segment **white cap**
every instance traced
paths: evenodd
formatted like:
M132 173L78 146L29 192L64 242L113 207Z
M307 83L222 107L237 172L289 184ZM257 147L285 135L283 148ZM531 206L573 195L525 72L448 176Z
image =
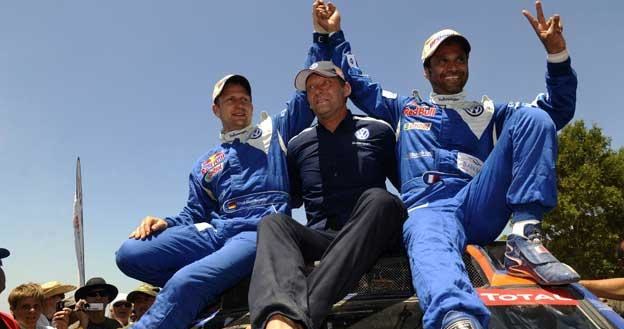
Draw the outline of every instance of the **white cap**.
M224 88L227 83L232 80L237 80L247 91L251 97L251 87L249 81L244 76L236 74L229 74L224 77L218 81L215 85L213 91L212 98L213 104L220 95Z
M423 64L430 57L434 54L438 47L447 39L451 37L457 38L463 45L466 54L469 54L471 48L469 43L467 39L462 35L456 31L451 29L445 29L435 33L428 38L425 42L423 48L421 57Z
M306 82L308 78L311 74L317 74L326 77L340 77L343 81L345 78L342 70L330 61L320 61L312 64L308 69L304 69L297 73L295 80L295 89L302 91L306 91Z
M115 304L119 302L128 302L127 299L127 294L125 293L119 293L114 300L110 303L109 304L108 310L106 310L106 313L108 317L112 317L112 309Z

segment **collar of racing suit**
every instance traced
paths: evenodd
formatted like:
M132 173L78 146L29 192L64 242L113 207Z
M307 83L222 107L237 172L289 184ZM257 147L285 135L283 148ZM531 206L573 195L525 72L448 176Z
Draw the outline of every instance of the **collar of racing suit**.
M466 94L463 90L462 92L455 94L439 94L432 92L430 94L430 99L433 104L441 105L445 105L450 107L454 107L452 105L456 103L465 101L466 95Z
M226 132L221 131L223 132L220 133L220 138L222 142L228 143L232 142L236 139L239 139L239 141L243 142L247 140L251 134L255 129L255 125L251 124L243 129Z

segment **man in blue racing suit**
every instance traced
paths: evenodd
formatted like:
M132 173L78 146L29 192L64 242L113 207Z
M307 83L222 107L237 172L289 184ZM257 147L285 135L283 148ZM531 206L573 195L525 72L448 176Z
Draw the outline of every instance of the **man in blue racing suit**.
M189 181L189 194L187 204L177 216L164 218L147 216L116 253L118 267L128 276L163 288L152 306L132 328L137 329L186 329L202 309L215 302L221 293L251 273L256 251L256 230L258 221L265 216L277 212L290 215L289 182L287 172L286 145L289 140L311 124L314 116L303 92L297 92L282 112L272 118L263 111L259 125L251 125L253 109L250 83L242 75L227 75L215 84L213 95L213 112L222 121L221 143L199 158L191 170ZM324 57L318 45L313 45L309 52L306 67Z
M434 89L429 101L422 101L419 96L403 97L384 90L361 71L340 28L340 15L334 5L321 2L314 7L314 20L331 34L326 39L320 38L316 42L327 42L333 50L333 62L341 67L352 88L351 100L367 114L385 120L393 126L399 134L397 144L402 199L408 208L409 216L403 227L404 242L410 258L413 282L424 313L424 328L487 328L490 314L473 289L462 261L462 254L467 244L488 244L502 232L511 215L513 226L508 240L505 264L510 274L531 277L543 284L565 284L579 280L578 274L568 266L559 262L541 243L540 222L544 213L556 205L556 180L555 163L557 155L556 131L572 120L575 109L577 80L566 49L559 15L545 20L540 3L536 2L537 18L523 11L548 52L546 81L547 93L541 94L531 104L513 102L497 105L485 95L481 101L466 101L463 88L468 78L468 58L470 46L466 38L451 29L435 33L425 42L422 57L425 75Z

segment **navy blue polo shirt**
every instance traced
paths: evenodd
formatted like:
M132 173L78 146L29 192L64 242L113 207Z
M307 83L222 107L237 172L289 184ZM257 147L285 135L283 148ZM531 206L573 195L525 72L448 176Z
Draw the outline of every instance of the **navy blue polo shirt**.
M397 165L395 155L396 136L390 125L383 121L363 116L353 115L349 112L333 133L319 124L306 129L289 141L287 154L289 175L291 183L291 196L293 200L293 207L298 207L304 202L309 227L322 230L329 229L338 230L346 223L360 195L366 190L373 187L385 188L386 176L397 187Z

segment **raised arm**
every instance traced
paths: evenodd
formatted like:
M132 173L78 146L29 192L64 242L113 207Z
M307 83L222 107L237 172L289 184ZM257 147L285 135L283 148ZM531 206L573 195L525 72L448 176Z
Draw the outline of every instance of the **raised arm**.
M546 93L539 94L531 104L519 103L511 103L496 113L496 123L500 130L506 119L517 109L529 109L537 107L547 112L555 124L558 130L562 128L573 118L576 104L577 77L571 65L571 61L566 47L566 43L562 33L562 25L559 15L554 15L545 20L540 0L535 2L537 17L533 17L526 9L522 12L532 27L547 52Z
M341 15L338 9L331 3L326 3L322 0L316 0L313 9L314 24L321 27L330 33L330 37L327 41L331 49L332 61L342 69L348 82L351 84L352 90L351 99L355 105L368 115L381 119L389 123L393 127L397 126L401 111L404 104L408 102L408 98L397 96L395 93L383 90L380 84L373 82L371 78L360 69L354 55L352 54L350 44L345 39L344 34L341 29Z

